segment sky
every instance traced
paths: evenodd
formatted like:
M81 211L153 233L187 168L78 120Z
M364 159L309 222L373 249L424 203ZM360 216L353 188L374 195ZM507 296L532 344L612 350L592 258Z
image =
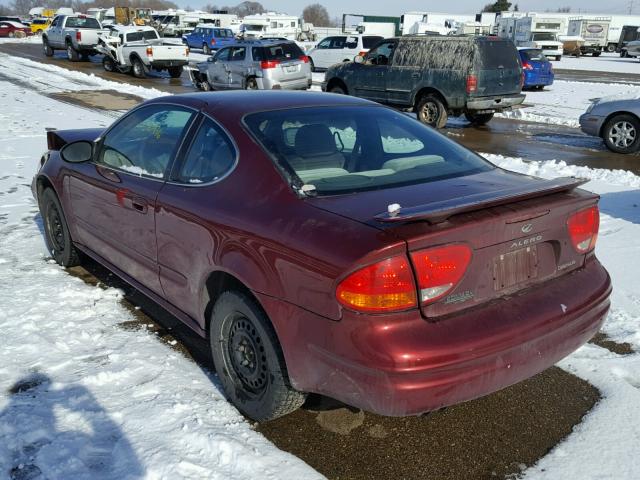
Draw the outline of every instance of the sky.
M441 2L420 0L395 0L391 1L351 0L347 1L337 0L259 0L268 9L279 12L300 15L305 5L317 2L323 4L329 11L331 17L340 16L344 13L399 16L405 12L414 11L424 11L454 13L478 13L486 3L490 3L490 0L455 0L445 6ZM535 11L540 12L550 9L554 10L561 6L572 6L572 13L577 11L614 14L628 13L630 2L633 7L633 13L640 16L640 0L611 0L604 8L602 0L511 0L519 5L521 11ZM172 0L182 7L198 8L210 3L219 5L226 4L235 5L242 0ZM8 4L11 0L0 0L0 4Z

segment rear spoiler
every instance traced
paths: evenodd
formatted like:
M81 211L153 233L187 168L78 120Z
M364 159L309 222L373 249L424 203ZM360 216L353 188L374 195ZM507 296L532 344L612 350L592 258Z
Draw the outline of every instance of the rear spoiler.
M442 223L454 215L517 202L524 200L573 190L589 181L589 179L570 177L562 177L551 180L544 180L533 186L516 187L490 192L485 192L407 208L403 208L396 205L390 206L389 211L378 214L373 218L377 221L388 223L397 223L417 221L426 221L432 224Z

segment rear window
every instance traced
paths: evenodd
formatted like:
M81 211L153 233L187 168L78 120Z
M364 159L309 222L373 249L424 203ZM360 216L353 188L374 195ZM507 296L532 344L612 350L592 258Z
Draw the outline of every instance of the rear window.
M514 45L511 41L488 41L478 42L478 47L480 54L480 60L483 68L489 69L498 68L517 69L519 66L517 51Z
M98 21L94 18L88 17L69 17L66 22L66 27L73 28L99 29L100 25Z
M36 19L31 23L38 25L42 24L46 24L48 22L45 20Z
M149 30L149 31L134 32L127 35L127 41L129 42L158 39L158 34L154 31Z
M285 43L263 47L263 59L268 60L279 60L283 61L297 59L304 54L300 48L294 43Z
M383 37L379 37L378 36L374 37L363 37L362 42L363 40L363 48L368 49L370 49L383 39Z
M411 184L425 183L442 179L463 176L490 170L494 167L483 159L405 114L387 108L374 106L351 107L313 107L255 113L245 117L245 124L277 164L295 189L304 185L313 186L319 196L388 188Z
M546 61L547 59L545 55L543 54L542 50L536 49L531 50L524 50L520 52L521 58L526 61Z

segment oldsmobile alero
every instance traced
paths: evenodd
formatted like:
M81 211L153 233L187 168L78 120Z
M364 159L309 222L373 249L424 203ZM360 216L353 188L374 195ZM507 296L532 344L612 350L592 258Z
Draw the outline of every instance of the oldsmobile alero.
M47 246L53 258L64 267L79 264L82 253L102 263L210 341L215 367L227 397L247 416L264 422L300 407L309 391L324 394L365 410L393 416L416 414L482 396L532 376L550 366L589 340L601 325L609 308L610 278L593 253L599 228L598 196L578 188L583 181L573 178L545 180L503 170L403 113L360 99L341 95L273 91L199 93L151 99L129 112L107 129L48 131L48 150L32 183L43 221Z

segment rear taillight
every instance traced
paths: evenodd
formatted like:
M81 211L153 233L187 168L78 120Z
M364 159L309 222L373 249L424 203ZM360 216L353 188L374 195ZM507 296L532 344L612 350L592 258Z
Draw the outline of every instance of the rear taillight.
M299 57L299 61L300 60L304 63L309 63L309 57L305 55L303 55Z
M264 69L268 69L275 68L280 65L280 61L276 60L264 60L262 61L261 62L261 68Z
M408 309L417 306L416 291L413 274L407 258L403 255L384 260L358 270L347 277L339 284L336 290L336 297L342 305L352 310L374 313L383 313Z
M151 47L147 47L146 50L146 55L149 56L153 56L153 48Z
M216 40L212 38L211 40L211 44L212 46L216 44Z
M522 65L523 70L533 70L533 66L528 62L523 62Z
M421 250L411 253L411 258L415 271L420 293L420 300L423 305L435 302L451 291L462 279L469 265L472 255L471 248L463 244L455 244Z
M76 31L76 39L77 41L81 41L81 31Z
M573 247L579 253L586 253L594 249L597 239L599 228L599 210L597 205L574 213L567 219L567 226Z
M475 75L469 75L467 76L466 87L466 93L468 94L473 93L477 91L477 76Z
M361 51L357 54L359 55L357 56L364 57L367 55L367 51Z

